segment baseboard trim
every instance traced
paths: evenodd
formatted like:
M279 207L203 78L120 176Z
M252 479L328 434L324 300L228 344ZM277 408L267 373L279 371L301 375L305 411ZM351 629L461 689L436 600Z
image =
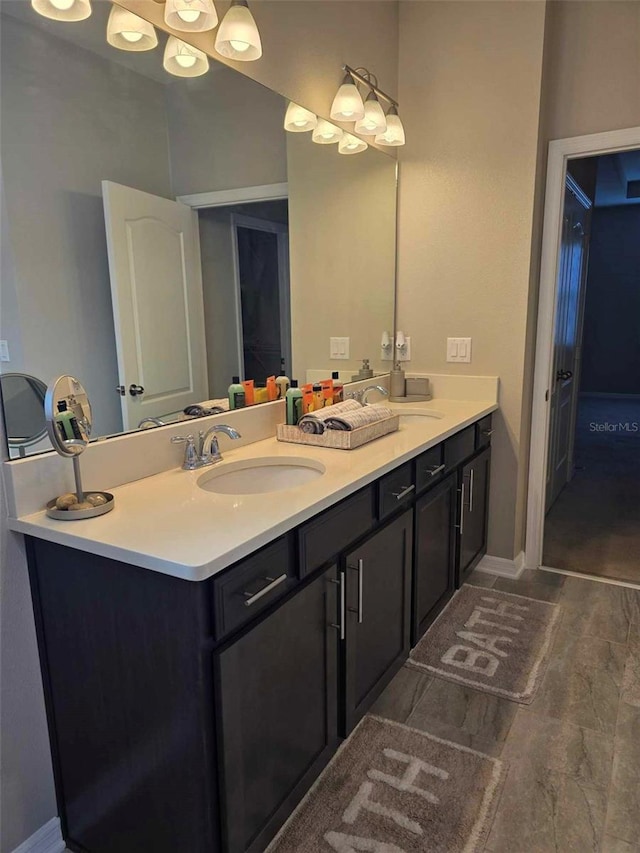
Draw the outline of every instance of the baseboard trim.
M62 853L66 848L65 842L62 836L60 821L58 817L54 817L39 829L15 849L12 853Z
M520 552L513 560L487 555L484 556L476 567L476 571L507 578L518 579L523 573L525 566L525 557L524 552Z
M540 565L539 570L545 572L564 575L577 578L583 580L593 581L605 584L640 590L640 582L626 581L587 573L583 573L570 570L560 569Z

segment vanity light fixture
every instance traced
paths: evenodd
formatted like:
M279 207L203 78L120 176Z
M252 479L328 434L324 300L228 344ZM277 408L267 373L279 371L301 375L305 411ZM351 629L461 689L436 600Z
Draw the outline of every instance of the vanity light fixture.
M387 112L386 117L387 127L385 131L376 135L375 140L376 143L387 146L401 146L405 144L405 131L396 106L392 105Z
M32 0L32 6L35 11L44 17L58 21L71 22L81 21L87 18L91 15L91 9L90 0Z
M146 51L155 48L158 43L158 39L154 27L148 22L124 8L112 5L107 27L107 40L110 45L119 49L129 51Z
M163 66L167 72L179 77L196 77L205 74L209 69L209 59L205 53L174 36L168 36L164 53Z
M340 142L344 135L343 130L323 119L318 119L316 128L313 130L312 141L319 144L334 144Z
M377 135L386 132L386 117L375 92L372 89L367 96L365 103L365 113L362 119L356 122L355 127L356 132L366 135Z
M284 130L291 132L306 132L314 130L317 126L318 120L316 115L308 110L293 102L289 102L285 116L284 123Z
M262 55L262 49L260 35L256 23L248 6L247 0L232 0L231 6L222 20L216 36L215 45L216 51L224 57L240 61L253 61L259 59Z
M331 119L341 121L357 121L365 117L365 106L352 74L347 71L333 101L330 113Z
M351 134L345 132L342 138L339 142L339 153L347 155L360 153L364 151L369 147L366 142Z
M183 32L201 32L214 29L218 23L218 17L213 0L166 0L164 19L167 25L175 30Z

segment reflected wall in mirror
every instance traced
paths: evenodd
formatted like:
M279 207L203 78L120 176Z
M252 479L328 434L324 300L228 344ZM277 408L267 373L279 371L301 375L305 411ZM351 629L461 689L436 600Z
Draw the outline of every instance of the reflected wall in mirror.
M352 156L339 155L336 145L314 145L309 134L287 134L282 127L287 101L229 67L213 62L208 75L191 79L174 78L162 69L163 33L156 51L128 55L109 46L104 39L109 3L96 3L91 18L72 26L42 18L21 0L2 0L0 107L2 158L2 309L0 337L8 343L9 359L2 372L31 374L47 382L58 373L77 374L92 396L95 438L177 418L188 405L224 399L234 373L261 383L285 361L286 374L305 382L309 371L339 371L347 381L366 357L379 372L390 365L380 360L381 333L393 330L396 185L396 160L374 149ZM350 359L330 360L329 338L337 336L350 338Z

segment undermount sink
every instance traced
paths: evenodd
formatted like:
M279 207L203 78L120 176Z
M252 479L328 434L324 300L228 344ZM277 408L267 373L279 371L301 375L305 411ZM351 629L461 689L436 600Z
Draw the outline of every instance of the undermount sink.
M412 409L395 409L393 412L399 414L401 424L403 421L412 422L418 419L427 418L441 419L444 417L444 413L434 410Z
M266 494L294 488L311 482L324 474L326 469L322 463L302 457L263 457L223 464L208 471L198 479L197 483L199 487L207 491L220 494L233 495Z

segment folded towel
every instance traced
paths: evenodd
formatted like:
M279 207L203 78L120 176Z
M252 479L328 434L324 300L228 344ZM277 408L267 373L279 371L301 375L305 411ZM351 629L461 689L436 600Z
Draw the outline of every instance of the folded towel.
M379 405L369 405L361 408L359 411L349 411L339 415L338 417L332 415L324 421L327 429L332 429L345 431L349 431L381 421L393 416L393 412L387 407Z
M328 419L350 411L357 411L363 408L361 404L355 400L350 399L327 407L303 416L297 425L306 433L311 434L322 434L325 429L325 424Z

